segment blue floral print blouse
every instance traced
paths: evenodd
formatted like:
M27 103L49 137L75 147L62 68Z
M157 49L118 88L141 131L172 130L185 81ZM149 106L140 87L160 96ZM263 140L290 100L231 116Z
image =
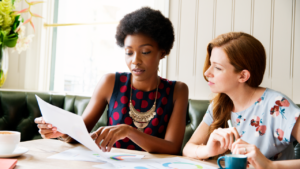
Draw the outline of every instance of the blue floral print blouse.
M255 103L245 110L240 112L231 112L231 120L234 126L238 131L242 140L246 141L247 143L256 145L265 156L271 160L283 160L294 159L294 150L293 143L296 139L291 135L293 128L300 113L300 109L289 98L283 94L274 90L266 88L263 94ZM208 108L203 120L207 125L211 125L213 121L212 108L212 102Z

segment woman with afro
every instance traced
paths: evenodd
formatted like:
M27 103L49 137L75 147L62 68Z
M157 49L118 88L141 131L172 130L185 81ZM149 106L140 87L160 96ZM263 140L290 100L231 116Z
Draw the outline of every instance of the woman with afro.
M124 58L130 72L109 74L105 75L99 82L95 90L89 103L82 116L88 130L91 131L103 113L107 113L108 117L107 126L101 127L90 135L102 151L109 152L112 147L122 148L136 150L143 150L148 152L170 154L178 154L180 151L185 130L186 114L188 99L188 88L186 84L178 81L170 81L158 76L158 68L160 60L170 53L174 42L174 32L172 24L169 19L163 16L160 11L145 7L128 14L121 20L117 28L116 35L117 44L124 49ZM34 121L39 124L40 132L43 138L52 138L61 137L67 142L73 141L69 136L58 132L55 127L49 128L42 118L38 118ZM108 104L108 111L104 111Z

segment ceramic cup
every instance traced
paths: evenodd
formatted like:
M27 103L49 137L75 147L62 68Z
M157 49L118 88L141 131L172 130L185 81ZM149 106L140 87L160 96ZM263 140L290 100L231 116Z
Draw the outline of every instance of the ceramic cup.
M246 169L247 167L247 156L243 155L235 154L227 154L224 156L222 156L218 158L217 162L220 168L221 169L225 169L220 165L220 161L224 159L225 161L225 168L228 169Z
M14 131L1 131L0 129L0 154L3 155L8 154L12 154L14 150L15 150L17 146L20 141L20 132Z

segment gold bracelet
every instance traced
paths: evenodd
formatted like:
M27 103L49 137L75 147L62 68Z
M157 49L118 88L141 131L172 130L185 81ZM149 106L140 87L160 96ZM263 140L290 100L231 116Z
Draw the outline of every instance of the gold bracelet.
M60 136L57 138L61 141L66 142L70 140L72 138L69 136L66 138L65 139L61 136Z

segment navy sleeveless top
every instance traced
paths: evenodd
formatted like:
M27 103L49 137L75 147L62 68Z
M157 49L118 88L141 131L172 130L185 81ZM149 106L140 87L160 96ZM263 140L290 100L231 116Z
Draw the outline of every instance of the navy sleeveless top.
M127 124L132 126L136 128L131 117L129 115L129 106L130 94L131 80L130 82L131 73L116 73L115 78L115 82L113 91L107 113L108 113L108 120L107 125L109 126L121 124ZM144 129L144 133L164 139L167 126L173 110L173 94L174 88L176 81L170 81L166 79L160 78L161 80L158 89L156 105L156 115L151 120L148 125ZM153 105L155 100L156 89L146 92L138 90L133 87L132 92L132 103L137 111L144 112L148 111ZM129 139L125 137L125 139L117 141L114 145L114 147L135 150L143 150L141 148Z

